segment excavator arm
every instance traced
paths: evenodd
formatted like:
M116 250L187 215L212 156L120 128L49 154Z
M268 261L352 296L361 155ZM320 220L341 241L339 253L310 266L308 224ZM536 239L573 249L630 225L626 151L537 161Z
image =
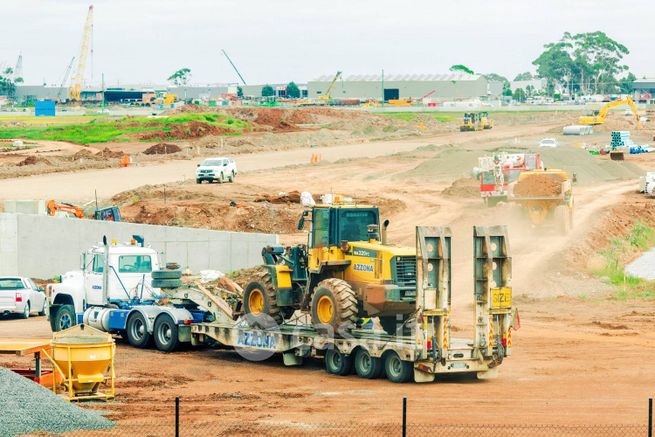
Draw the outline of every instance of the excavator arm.
M49 216L55 216L57 212L63 212L75 217L80 218L85 218L84 212L81 208L71 204L65 203L58 203L54 200L49 200L47 204L47 208Z
M637 108L633 100L629 95L624 99L619 99L606 103L601 109L597 115L587 116L581 116L578 123L585 125L596 125L603 124L610 109L616 107L624 105L628 105L630 108L635 118L636 123L638 128L640 125L639 116L637 110Z

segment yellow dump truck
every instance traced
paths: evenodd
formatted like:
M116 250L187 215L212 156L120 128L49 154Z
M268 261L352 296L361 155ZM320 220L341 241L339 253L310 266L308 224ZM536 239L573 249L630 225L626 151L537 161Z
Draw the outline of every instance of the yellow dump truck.
M574 200L573 195L571 181L567 173L559 169L545 169L541 170L532 170L521 173L518 179L509 186L509 200L517 203L522 207L532 224L536 226L547 226L552 225L559 226L563 233L568 233L572 226Z

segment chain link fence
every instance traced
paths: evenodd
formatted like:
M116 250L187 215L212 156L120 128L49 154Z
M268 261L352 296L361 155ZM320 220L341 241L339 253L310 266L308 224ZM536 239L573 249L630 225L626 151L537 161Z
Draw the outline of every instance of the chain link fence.
M375 436L422 437L426 435L433 437L549 437L553 436L558 437L653 437L652 399L649 399L648 412L641 423L622 424L568 425L533 424L429 424L415 423L408 419L405 398L402 410L399 409L397 422L356 422L345 419L341 422L327 423L313 423L311 412L301 419L278 420L263 418L253 421L234 421L228 414L220 410L224 405L207 403L206 404L186 403L178 398L173 403L152 405L153 417L144 417L144 411L135 412L131 418L129 405L113 427L104 429L82 430L63 434L67 436L96 437L129 436L134 437L157 437L161 436L174 437L249 436L283 436L287 437L302 436L322 437L335 436Z

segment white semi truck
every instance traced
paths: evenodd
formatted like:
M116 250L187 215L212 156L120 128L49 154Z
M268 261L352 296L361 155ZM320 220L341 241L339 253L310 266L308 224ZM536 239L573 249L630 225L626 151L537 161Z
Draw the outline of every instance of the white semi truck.
M47 285L51 328L55 331L83 322L101 330L125 336L134 347L147 347L152 339L158 349L168 352L175 350L180 342L189 342L193 345L216 344L233 347L247 359L260 360L277 353L282 354L285 365L301 365L304 358L323 357L327 373L346 376L354 371L364 379L384 376L392 382L431 382L440 374L471 373L482 379L493 377L504 358L512 353L512 331L511 259L505 226L477 227L473 230L474 256L474 274L475 334L472 340L451 338L450 320L451 284L451 230L446 227L417 227L417 288L416 311L408 325L394 333L389 333L367 324L336 336L329 326L314 326L295 314L279 325L265 314L247 314L235 320L231 308L225 301L201 288L180 286L179 271L161 270L157 252L144 246L142 239L136 236L131 244L123 245L106 243L93 247L83 255L82 270L63 274L61 283Z

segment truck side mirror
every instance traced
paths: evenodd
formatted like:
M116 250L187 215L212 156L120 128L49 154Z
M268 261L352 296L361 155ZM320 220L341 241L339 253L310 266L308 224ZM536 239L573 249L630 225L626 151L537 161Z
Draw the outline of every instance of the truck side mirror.
M304 228L305 219L304 216L301 216L298 223L297 228L299 230L303 230Z

